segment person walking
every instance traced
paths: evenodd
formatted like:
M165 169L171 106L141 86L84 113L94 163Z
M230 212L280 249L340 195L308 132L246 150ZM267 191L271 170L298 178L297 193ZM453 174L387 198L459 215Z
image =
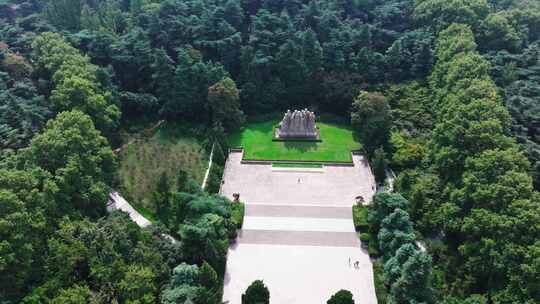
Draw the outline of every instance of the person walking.
M351 266L351 258L349 256L348 262L350 268Z

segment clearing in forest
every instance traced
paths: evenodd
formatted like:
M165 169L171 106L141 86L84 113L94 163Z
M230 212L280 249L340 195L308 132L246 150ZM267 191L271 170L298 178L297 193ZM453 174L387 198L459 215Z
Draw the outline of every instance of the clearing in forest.
M135 141L125 147L119 155L119 176L120 186L119 190L133 205L136 209L150 219L154 219L155 209L152 196L157 187L161 176L165 171L171 184L175 184L181 171L185 172L188 178L198 185L202 183L205 171L208 164L208 155L198 140L193 135L180 131L184 129L177 126L167 126L166 124L150 137L139 136Z
M242 130L235 133L230 136L229 141L231 147L240 147L244 148L244 160L306 161L321 162L341 162L352 163L351 150L360 150L361 146L354 138L353 132L348 126L336 124L320 122L316 124L320 132L321 142L311 141L272 141L274 129L278 124L280 120L270 120L272 121L249 123Z

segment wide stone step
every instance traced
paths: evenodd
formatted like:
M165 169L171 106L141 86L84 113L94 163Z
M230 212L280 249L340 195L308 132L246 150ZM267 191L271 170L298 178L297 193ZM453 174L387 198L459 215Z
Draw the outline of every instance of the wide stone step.
M240 230L237 240L238 243L243 244L259 244L282 245L313 246L344 247L360 247L360 242L355 232L344 232L310 231L291 231L269 230L246 230Z
M348 219L352 219L352 207L331 207L309 206L274 205L256 204L247 204L245 207L245 216L266 217L297 217L320 218Z
M352 219L326 218L317 218L295 217L268 217L248 216L244 218L243 229L250 230L271 230L294 231L316 231L339 232L354 232L355 230Z

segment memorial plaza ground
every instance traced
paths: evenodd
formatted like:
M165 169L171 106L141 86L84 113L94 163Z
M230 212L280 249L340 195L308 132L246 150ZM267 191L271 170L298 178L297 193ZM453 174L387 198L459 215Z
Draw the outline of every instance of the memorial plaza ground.
M221 193L231 199L234 193L240 193L240 198L246 205L244 225L234 245L229 248L224 286L224 301L233 304L240 304L242 294L253 280L262 279L270 290L270 304L325 303L337 290L346 289L352 292L356 303L369 304L377 303L373 281L372 264L366 251L362 249L353 225L351 207L355 202L355 198L360 195L368 202L373 195L375 183L368 164L361 155L351 155L353 165L347 166L324 165L320 168L299 168L273 167L270 163L242 164L243 152L232 152L227 160ZM354 267L356 261L359 265Z

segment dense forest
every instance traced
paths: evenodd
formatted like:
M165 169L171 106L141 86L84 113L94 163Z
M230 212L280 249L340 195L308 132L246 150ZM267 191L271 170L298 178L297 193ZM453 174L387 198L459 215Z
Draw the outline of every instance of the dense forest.
M182 303L188 298L197 303L219 303L228 241L235 237L239 221L227 200L194 187L180 171L175 187L164 181L153 196L160 207L159 224L142 230L123 213L105 211L109 191L118 184L118 162L112 149L122 146L121 131L162 120L192 126L216 144L220 163L227 148L226 135L242 126L245 121L261 115L305 106L350 121L371 160L379 180L383 180L386 166L397 172L396 189L407 201L392 216L406 218L406 230L424 239L432 260L432 275L406 289L425 288L433 292L428 296L396 296L404 290L396 288L387 303L540 303L540 161L540 2L533 0L0 0L0 303ZM399 265L400 249L396 256L384 258ZM172 243L163 233L174 235L179 241Z

